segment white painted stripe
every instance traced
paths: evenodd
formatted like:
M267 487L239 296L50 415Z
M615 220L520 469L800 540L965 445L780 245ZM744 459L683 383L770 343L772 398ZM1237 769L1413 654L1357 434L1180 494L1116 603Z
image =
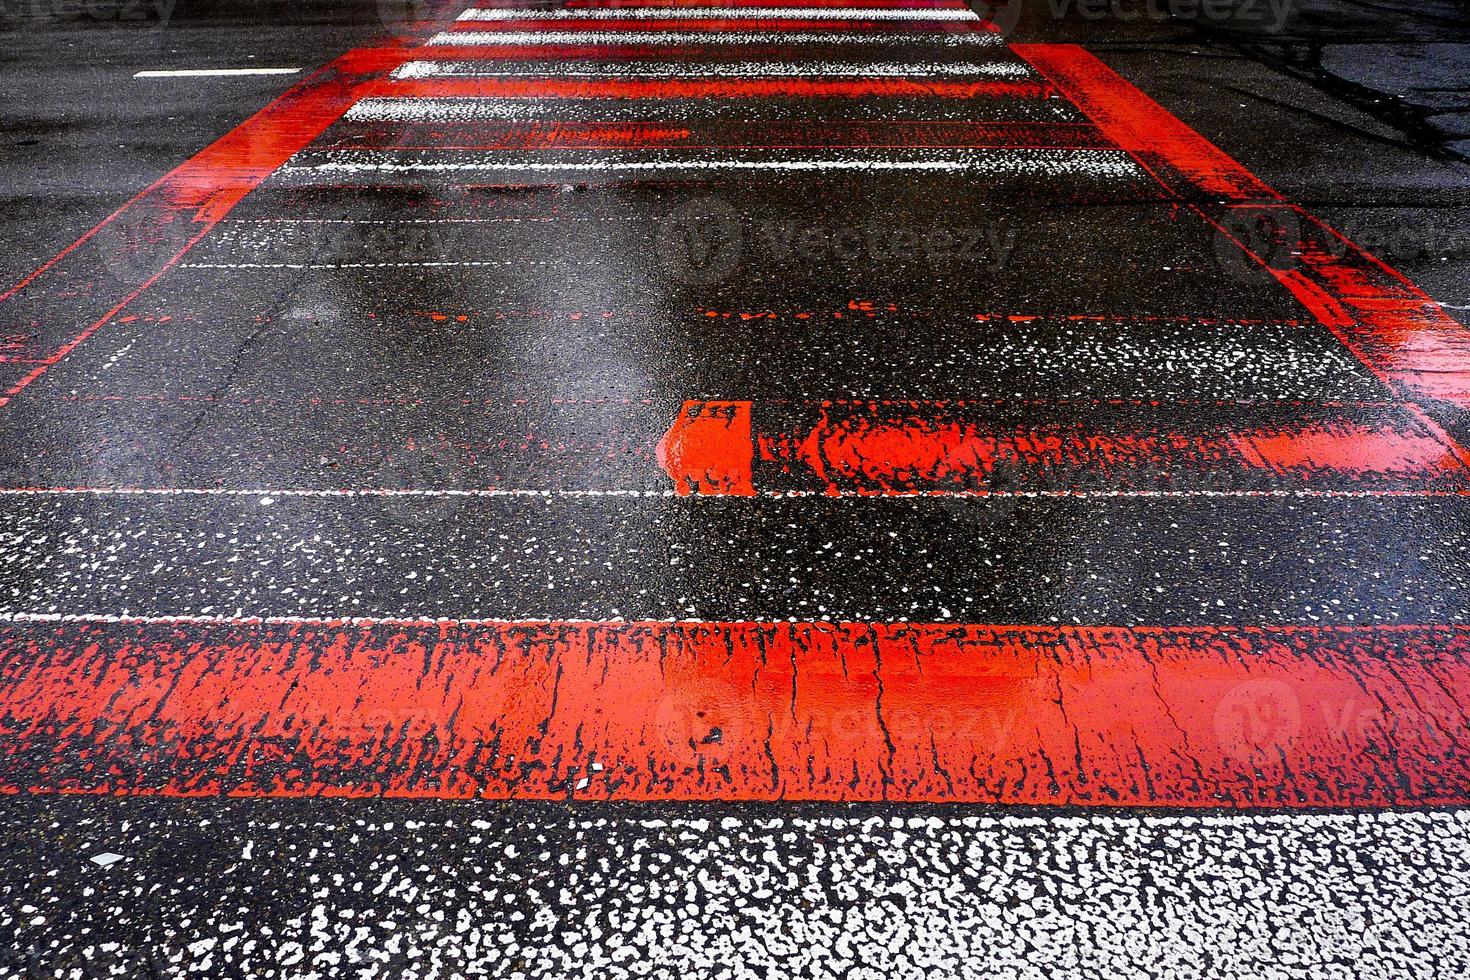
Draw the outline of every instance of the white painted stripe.
M159 70L146 70L137 72L131 77L138 78L199 77L223 77L273 75L289 75L299 73L299 68L278 67L274 68L191 69Z
M518 260L460 260L328 263L184 263L179 267L189 269L355 269L458 267L517 267L547 264L547 260L522 259Z
M827 152L807 152L800 155L666 153L643 151L559 159L517 152L433 154L326 151L301 155L277 172L279 176L420 173L466 174L497 173L554 175L568 173L644 173L691 172L858 173L891 172L968 173L1086 176L1105 178L1133 178L1142 175L1138 165L1123 151L1098 150L1080 151L916 148L912 149ZM308 159L321 159L317 164L299 162Z
M115 487L0 487L0 497L56 497L79 496L112 497L224 497L257 498L268 503L285 498L547 498L672 498L680 495L674 490L599 489L435 488L372 488L310 489L193 487L175 488ZM926 490L878 494L862 491L792 490L758 490L755 496L770 499L817 498L871 503L884 500L1093 499L1248 499L1253 498L1300 499L1454 498L1470 496L1470 490L1370 489L1333 490L1313 489L1224 490L1193 489L1171 490L1125 489L1096 489L1019 491L1007 490Z
M834 44L952 46L1003 46L1004 40L1001 35L985 31L954 33L868 33L803 31L741 32L717 32L652 31L636 33L583 31L490 32L476 31L451 31L435 35L427 43L431 45L472 46L567 45L641 45L674 44L710 45L789 44Z
M305 224L385 225L422 224L436 225L445 224L524 224L588 222L601 223L646 222L645 217L628 215L576 215L572 216L543 217L431 218L401 218L379 219L353 218L224 218L221 224L278 224L282 225Z
M939 8L862 8L769 6L765 7L646 7L558 9L472 8L459 14L458 21L579 20L753 19L759 20L782 19L879 21L980 21L979 17L969 9Z
M860 78L864 79L965 78L1035 78L1036 73L1020 62L995 61L983 62L926 63L744 62L725 64L717 62L633 62L598 64L587 67L565 67L553 63L527 68L507 69L487 61L411 61L395 70L393 77L403 79L457 77L557 79L562 78L611 79L642 78Z
M1470 969L1466 900L1470 887L1470 814L1463 810L1311 813L1033 812L912 806L859 807L691 803L674 806L353 800L351 807L257 799L195 801L58 797L27 801L12 802L5 830L19 840L50 820L147 861L157 848L206 826L213 860L180 861L150 901L119 901L125 885L94 884L45 849L17 847L6 857L15 882L43 880L56 867L60 884L24 892L52 939L38 962L85 963L104 920L111 935L151 935L163 907L182 947L197 940L213 974L307 979L378 975L403 980L515 975L532 978L844 978L1046 980L1462 980ZM270 915L303 928L246 930L246 943L219 940Z
M502 121L673 123L682 124L698 121L806 121L818 116L827 121L874 121L895 120L942 122L1080 122L1084 118L1067 100L1006 95L979 98L890 97L816 102L810 99L717 97L639 99L547 96L515 97L402 97L361 99L343 116L346 122L459 123Z
M509 625L542 626L561 624L594 625L613 625L631 622L623 619L530 619L484 618L463 619L447 617L369 617L348 615L339 617L304 615L240 616L213 615L66 613L46 612L0 612L0 623L64 624L69 623L157 625L244 625L325 626L334 625L411 627L444 625L477 626L502 626ZM638 623L675 623L700 624L713 621L668 618L655 620L639 619ZM780 625L782 621L771 620L768 625Z

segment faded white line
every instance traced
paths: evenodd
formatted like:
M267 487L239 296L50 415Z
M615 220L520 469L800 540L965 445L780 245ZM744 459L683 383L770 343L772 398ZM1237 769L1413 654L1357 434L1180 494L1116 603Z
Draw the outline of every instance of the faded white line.
M172 488L124 487L0 487L0 497L64 497L68 496L129 497L225 497L256 498L267 506L280 499L293 498L639 498L658 499L682 496L675 490L596 489L438 488L344 488L340 489L187 487ZM805 490L758 490L754 496L765 499L820 498L824 500L874 501L900 499L910 500L1067 499L1183 499L1206 498L1351 499L1445 497L1470 497L1470 489L1311 489L1219 490L1197 489L1165 490L1129 489L991 490L936 490L892 492ZM693 494L693 498L710 499L719 495Z
M619 21L623 20L742 19L764 20L779 19L879 21L980 21L979 16L969 9L933 8L794 7L788 6L749 7L637 7L568 9L472 8L459 14L458 21L506 21L539 20L562 21L589 20Z
M950 46L1003 46L1004 40L1000 35L985 31L957 33L877 33L794 31L728 32L650 31L644 32L550 31L517 32L451 31L435 35L428 41L429 45L448 46L630 45L671 44L713 45L788 44L834 44Z
M434 267L501 267L537 265L547 264L546 260L518 260L409 261L387 262L313 263L183 263L179 268L192 269L351 269L360 268L364 269Z
M565 68L554 63L512 68L485 61L418 61L409 62L395 70L393 77L403 79L453 77L516 78L556 79L561 78L612 79L641 78L899 78L1003 78L1014 79L1035 77L1035 73L1022 63L1004 61L942 63L938 62L888 62L862 63L823 62L775 62L699 63L677 62L570 63Z
M686 124L696 122L808 121L819 115L824 121L1023 122L1084 122L1084 117L1065 100L1007 93L983 98L885 97L822 102L801 98L704 97L640 99L586 96L468 97L377 97L360 100L343 117L347 123L468 123L484 121L569 123L574 122L621 122Z
M132 77L137 78L207 77L225 77L275 75L289 75L298 73L301 69L292 67L263 68L195 69L148 70L136 72Z
M354 800L351 807L262 800L223 800L184 807L171 800L48 797L43 807L15 805L7 830L32 834L40 816L148 862L164 841L197 840L206 827L212 860L169 873L168 886L146 901L116 901L124 885L98 885L96 899L64 876L0 908L0 928L27 936L32 917L41 917L51 939L39 963L90 963L102 919L110 934L160 936L161 949L181 944L215 976L268 976L291 980L356 976L412 980L515 975L528 978L835 978L1081 980L1109 977L1186 980L1462 980L1470 971L1465 897L1470 884L1470 813L1462 809L1338 813L1022 812L988 808L785 806L698 802L669 806ZM9 856L16 881L46 860L22 851ZM250 929L267 912L300 928ZM124 881L157 874L144 864Z
M432 225L449 224L524 224L588 222L599 223L646 222L646 217L627 215L571 215L554 217L498 217L476 218L397 218L383 219L347 218L224 218L221 224L278 224L282 225L307 224L380 225L427 224Z
M1130 178L1140 176L1140 170L1130 156L1119 151L984 150L915 148L906 150L820 153L786 156L668 154L649 152L578 157L574 159L547 159L509 152L438 155L405 153L374 155L354 152L325 151L302 156L298 160L319 157L322 162L289 164L278 171L280 176L418 173L474 174L479 173L551 174L592 172L625 173L707 172L848 173L899 172L1017 174L1059 176L1082 175L1103 178Z

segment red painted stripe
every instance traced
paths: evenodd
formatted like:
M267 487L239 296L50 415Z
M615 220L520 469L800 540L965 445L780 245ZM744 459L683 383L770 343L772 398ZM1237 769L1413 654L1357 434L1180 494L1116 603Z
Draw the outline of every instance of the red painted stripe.
M43 356L40 364L0 393L2 406L102 327L174 266L238 202L295 153L308 145L359 98L369 80L403 63L406 53L397 49L363 49L349 53L302 81L255 115L156 182L0 297L0 303L22 303L30 293L46 290L53 276L64 289L67 283L90 278L105 262L104 249L129 249L127 268L137 271L104 306L87 314L86 327ZM123 226L127 234L110 234Z
M830 403L802 405L738 402L688 402L657 448L659 462L681 492L714 495L752 495L758 492L787 491L889 495L1007 491L1182 489L1215 490L1302 488L1306 489L1470 489L1470 461L1443 429L1413 408L1374 408L1235 406L1226 413L1182 416L1154 408L1096 406L1084 411L1069 405L1052 407L927 403Z
M977 82L925 81L891 78L815 79L808 78L566 79L468 78L386 80L374 85L368 94L376 97L501 98L651 99L730 98L924 97L962 99L983 98L1046 98L1056 93L1047 83L1015 81L987 81Z
M3 631L0 710L0 787L8 791L283 796L332 795L631 800L884 800L1049 805L1231 807L1454 805L1470 804L1470 757L1461 741L1470 695L1470 633L1459 627L1214 627L1146 628L787 623L439 624L406 625L12 625Z
M1425 403L1442 402L1457 409L1470 408L1470 331L1443 312L1442 308L1404 276L1299 207L1282 203L1278 193L1078 45L1015 45L1013 50L1040 70L1112 140L1146 166L1165 187L1192 201L1191 207L1292 292L1361 361L1403 399ZM1274 229L1284 240L1282 254L1299 252L1294 265L1276 269L1234 230L1242 218ZM1226 200L1231 208L1203 202L1199 195Z
M799 123L724 120L718 123L594 123L342 124L333 128L332 137L314 144L314 149L354 150L413 149L610 149L630 147L747 148L873 148L877 147L1094 149L1109 145L1095 128L1086 124L847 121L814 121Z

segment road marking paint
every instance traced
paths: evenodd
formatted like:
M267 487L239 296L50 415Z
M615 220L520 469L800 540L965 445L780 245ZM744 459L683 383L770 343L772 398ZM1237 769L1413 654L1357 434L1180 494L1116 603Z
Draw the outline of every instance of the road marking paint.
M53 274L64 275L63 263L83 261L78 250L86 251L86 277L107 260L104 251L133 251L114 293L100 291L90 296L105 313L87 312L85 326L47 354L43 363L0 393L1 407L116 316L184 257L237 203L291 156L311 143L359 99L362 85L401 64L406 55L398 51L359 50L351 52L289 89L261 111L150 186L1 296L0 303L21 304Z
M929 47L1001 47L1005 43L999 35L986 31L929 35L916 32L902 33L873 33L798 31L741 31L733 32L657 31L635 32L585 31L460 31L438 33L427 42L430 46L509 46L670 44L721 45L793 44L918 45Z
M458 15L458 21L503 21L534 20L561 21L594 20L688 19L734 20L745 19L794 19L817 20L979 22L981 18L969 9L947 8L798 7L794 6L734 7L681 7L676 8L658 7L575 8L561 9L493 8L471 8Z
M1059 98L1027 98L1018 88L1017 97L972 100L919 98L847 99L824 104L821 120L813 120L813 104L810 100L733 98L651 99L438 98L422 96L409 98L365 97L346 114L347 122L418 123L544 122L549 124L584 122L607 123L618 122L679 125L707 122L747 124L774 121L829 126L852 122L919 125L945 123L1014 123L1086 125L1072 106Z
M300 270L319 269L355 269L461 267L522 267L548 264L548 260L518 259L514 260L464 260L418 261L321 263L183 263L180 268L195 269L296 269Z
M990 98L1045 99L1055 94L1050 84L1035 81L1011 80L955 81L884 77L836 78L789 77L785 78L621 78L584 79L564 78L522 79L487 76L464 76L448 78L419 78L386 81L374 87L372 96L391 98L526 98L540 100L579 99L743 99L887 98L968 99Z
M485 498L629 498L668 499L688 495L688 490L479 488L341 488L107 487L88 486L84 487L0 487L0 496L64 497L69 496L120 497L228 497L271 499L302 498ZM887 498L984 501L991 499L1331 499L1454 498L1470 496L1470 488L1409 488L1322 489L1314 488L1237 489L1049 489L1027 490L997 489L947 489L895 490L881 495ZM859 502L872 500L878 494L862 490L759 489L748 495L768 499L816 498Z
M263 68L196 69L145 70L134 73L133 78L203 77L224 77L274 75L290 75L299 73L300 69L287 67Z
M1327 483L1322 489L1436 489L1470 494L1470 462L1444 430L1411 407L1387 410L1237 408L1222 418L1162 421L1151 411L1094 409L1081 415L1074 407L1038 413L1034 407L961 406L930 403L789 405L730 401L688 401L657 446L657 461L682 494L755 496L758 490L794 489L832 494L904 495L992 489L1103 489L1191 489L1190 483L1206 483L1198 489L1276 489L1268 484ZM1268 486L1219 486L1235 482Z
M940 63L936 62L885 62L863 63L764 61L724 63L658 62L640 62L548 64L518 68L503 67L494 61L434 61L417 60L406 63L393 73L394 78L442 78L449 77L630 79L639 78L772 78L795 77L846 78L885 78L982 77L1022 78L1034 76L1034 72L1024 64L1002 61Z
M970 17L960 18L971 22L961 24L952 19L938 18L855 21L818 16L739 18L684 17L681 11L669 10L633 19L623 18L593 22L573 18L557 20L534 18L519 18L490 21L459 21L450 26L449 31L507 32L525 33L547 30L590 30L633 37L652 31L684 31L703 35L730 32L864 32L881 29L888 33L922 38L960 32L989 33L994 29L989 24Z
M1105 179L1135 178L1140 175L1138 165L1124 153L1104 151L1053 151L915 148L906 150L871 150L821 153L810 151L797 155L740 158L734 151L718 156L706 153L676 155L662 150L622 155L580 155L574 159L540 159L512 152L446 154L441 156L384 153L381 159L362 159L369 155L331 150L299 157L279 170L280 176L410 173L474 174L479 173L548 174L587 172L769 171L774 172L914 172L1056 175L1084 175Z
M803 10L833 7L846 7L866 9L969 9L961 0L787 0L786 5L796 6ZM610 9L621 8L667 10L677 11L689 7L709 6L707 0L569 0L565 6L569 9ZM726 9L736 9L771 5L770 0L723 0L722 7ZM479 9L498 9L499 4L475 4Z
M887 121L882 119L805 121L785 120L692 120L661 122L602 122L539 119L526 121L484 120L471 124L369 123L354 120L317 144L318 149L356 153L393 151L592 150L643 149L743 149L980 148L1046 150L1069 149L1113 149L1111 143L1089 125L1058 122Z
M1023 44L1012 48L1045 75L1115 143L1135 156L1162 185L1193 201L1189 205L1247 258L1278 280L1367 367L1403 398L1430 406L1439 401L1459 409L1470 408L1470 330L1445 314L1434 301L1402 275L1301 208L1284 203L1277 192L1084 49L1074 45ZM1274 228L1278 240L1266 244L1291 257L1290 263L1274 262L1256 252L1260 245L1245 240L1234 222L1241 217ZM1226 200L1224 207L1196 203L1201 194Z
M1270 808L1470 804L1470 760L1457 748L1470 698L1470 630L1458 627L1051 627L879 623L653 622L384 625L203 624L178 623L9 623L0 637L0 788L13 792L137 793L176 796L398 796L521 799L687 800L840 800L1094 806Z

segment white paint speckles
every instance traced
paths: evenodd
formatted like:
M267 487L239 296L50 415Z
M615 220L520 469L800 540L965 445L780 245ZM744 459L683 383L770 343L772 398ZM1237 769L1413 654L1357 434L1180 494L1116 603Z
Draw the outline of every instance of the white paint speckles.
M180 267L190 269L293 269L298 270L321 269L379 269L402 268L465 267L529 267L547 264L545 260L539 260L526 258L515 260L470 260L422 261L315 263L267 263L249 262L227 263L182 263Z
M1460 624L1470 619L1470 500L1460 499L1138 498L1050 500L914 498L765 500L581 499L563 497L288 499L260 508L253 497L0 496L0 548L9 558L0 577L0 613L28 616L80 614L170 616L554 620L664 619L937 622L943 607L964 622L1005 622L1025 603L1029 621L1045 624ZM1029 537L1017 548L1014 528L1043 527L1065 536L1062 548ZM847 531L839 548L822 550L823 532L839 521Z
M284 179L309 175L420 173L503 173L510 174L734 172L853 172L982 173L999 175L1072 176L1106 179L1139 179L1143 173L1131 156L1119 151L1085 151L913 148L897 150L766 152L678 152L644 151L589 153L557 159L554 155L510 152L482 153L374 153L329 151L299 156L279 172Z
M453 31L436 34L427 44L437 46L614 45L753 45L757 44L884 45L918 45L930 47L1002 47L1005 41L999 35L987 32L943 33L869 33L810 31L762 31L742 32L654 31L626 32L545 30L525 32Z
M404 79L454 77L562 79L567 78L604 79L653 78L843 78L873 79L892 78L996 78L1016 80L1038 77L1036 73L1018 61L927 62L744 62L724 63L670 62L566 63L550 62L512 67L492 61L415 61L404 64L393 73L393 77Z
M803 7L776 6L762 7L644 7L558 9L553 10L517 8L470 8L456 18L461 21L581 20L716 19L793 19L816 20L978 22L980 18L970 10L953 8Z
M143 929L176 974L401 980L511 974L525 978L762 977L1069 980L1110 976L1183 980L1404 980L1460 980L1470 969L1464 907L1470 894L1470 814L1452 811L1352 814L1015 816L908 808L851 815L715 811L652 817L617 809L560 813L542 806L506 810L418 806L408 822L368 805L311 820L299 808L231 803L213 822L152 804L129 802L129 846L142 851L184 833L227 855L255 840L255 860L207 867L137 864L130 876L98 877L95 896L78 903L69 878L26 889L23 908L0 902L0 932L35 929L27 938L56 962ZM15 899L20 879L0 869L5 898ZM249 942L231 945L247 915ZM84 831L101 821L76 819Z
M964 99L893 97L815 102L809 99L698 98L636 99L537 96L533 97L381 97L364 99L353 106L344 117L348 123L456 123L533 121L562 122L644 122L677 123L736 121L870 120L1051 122L1056 123L1081 121L1076 109L1062 99L1011 96Z

